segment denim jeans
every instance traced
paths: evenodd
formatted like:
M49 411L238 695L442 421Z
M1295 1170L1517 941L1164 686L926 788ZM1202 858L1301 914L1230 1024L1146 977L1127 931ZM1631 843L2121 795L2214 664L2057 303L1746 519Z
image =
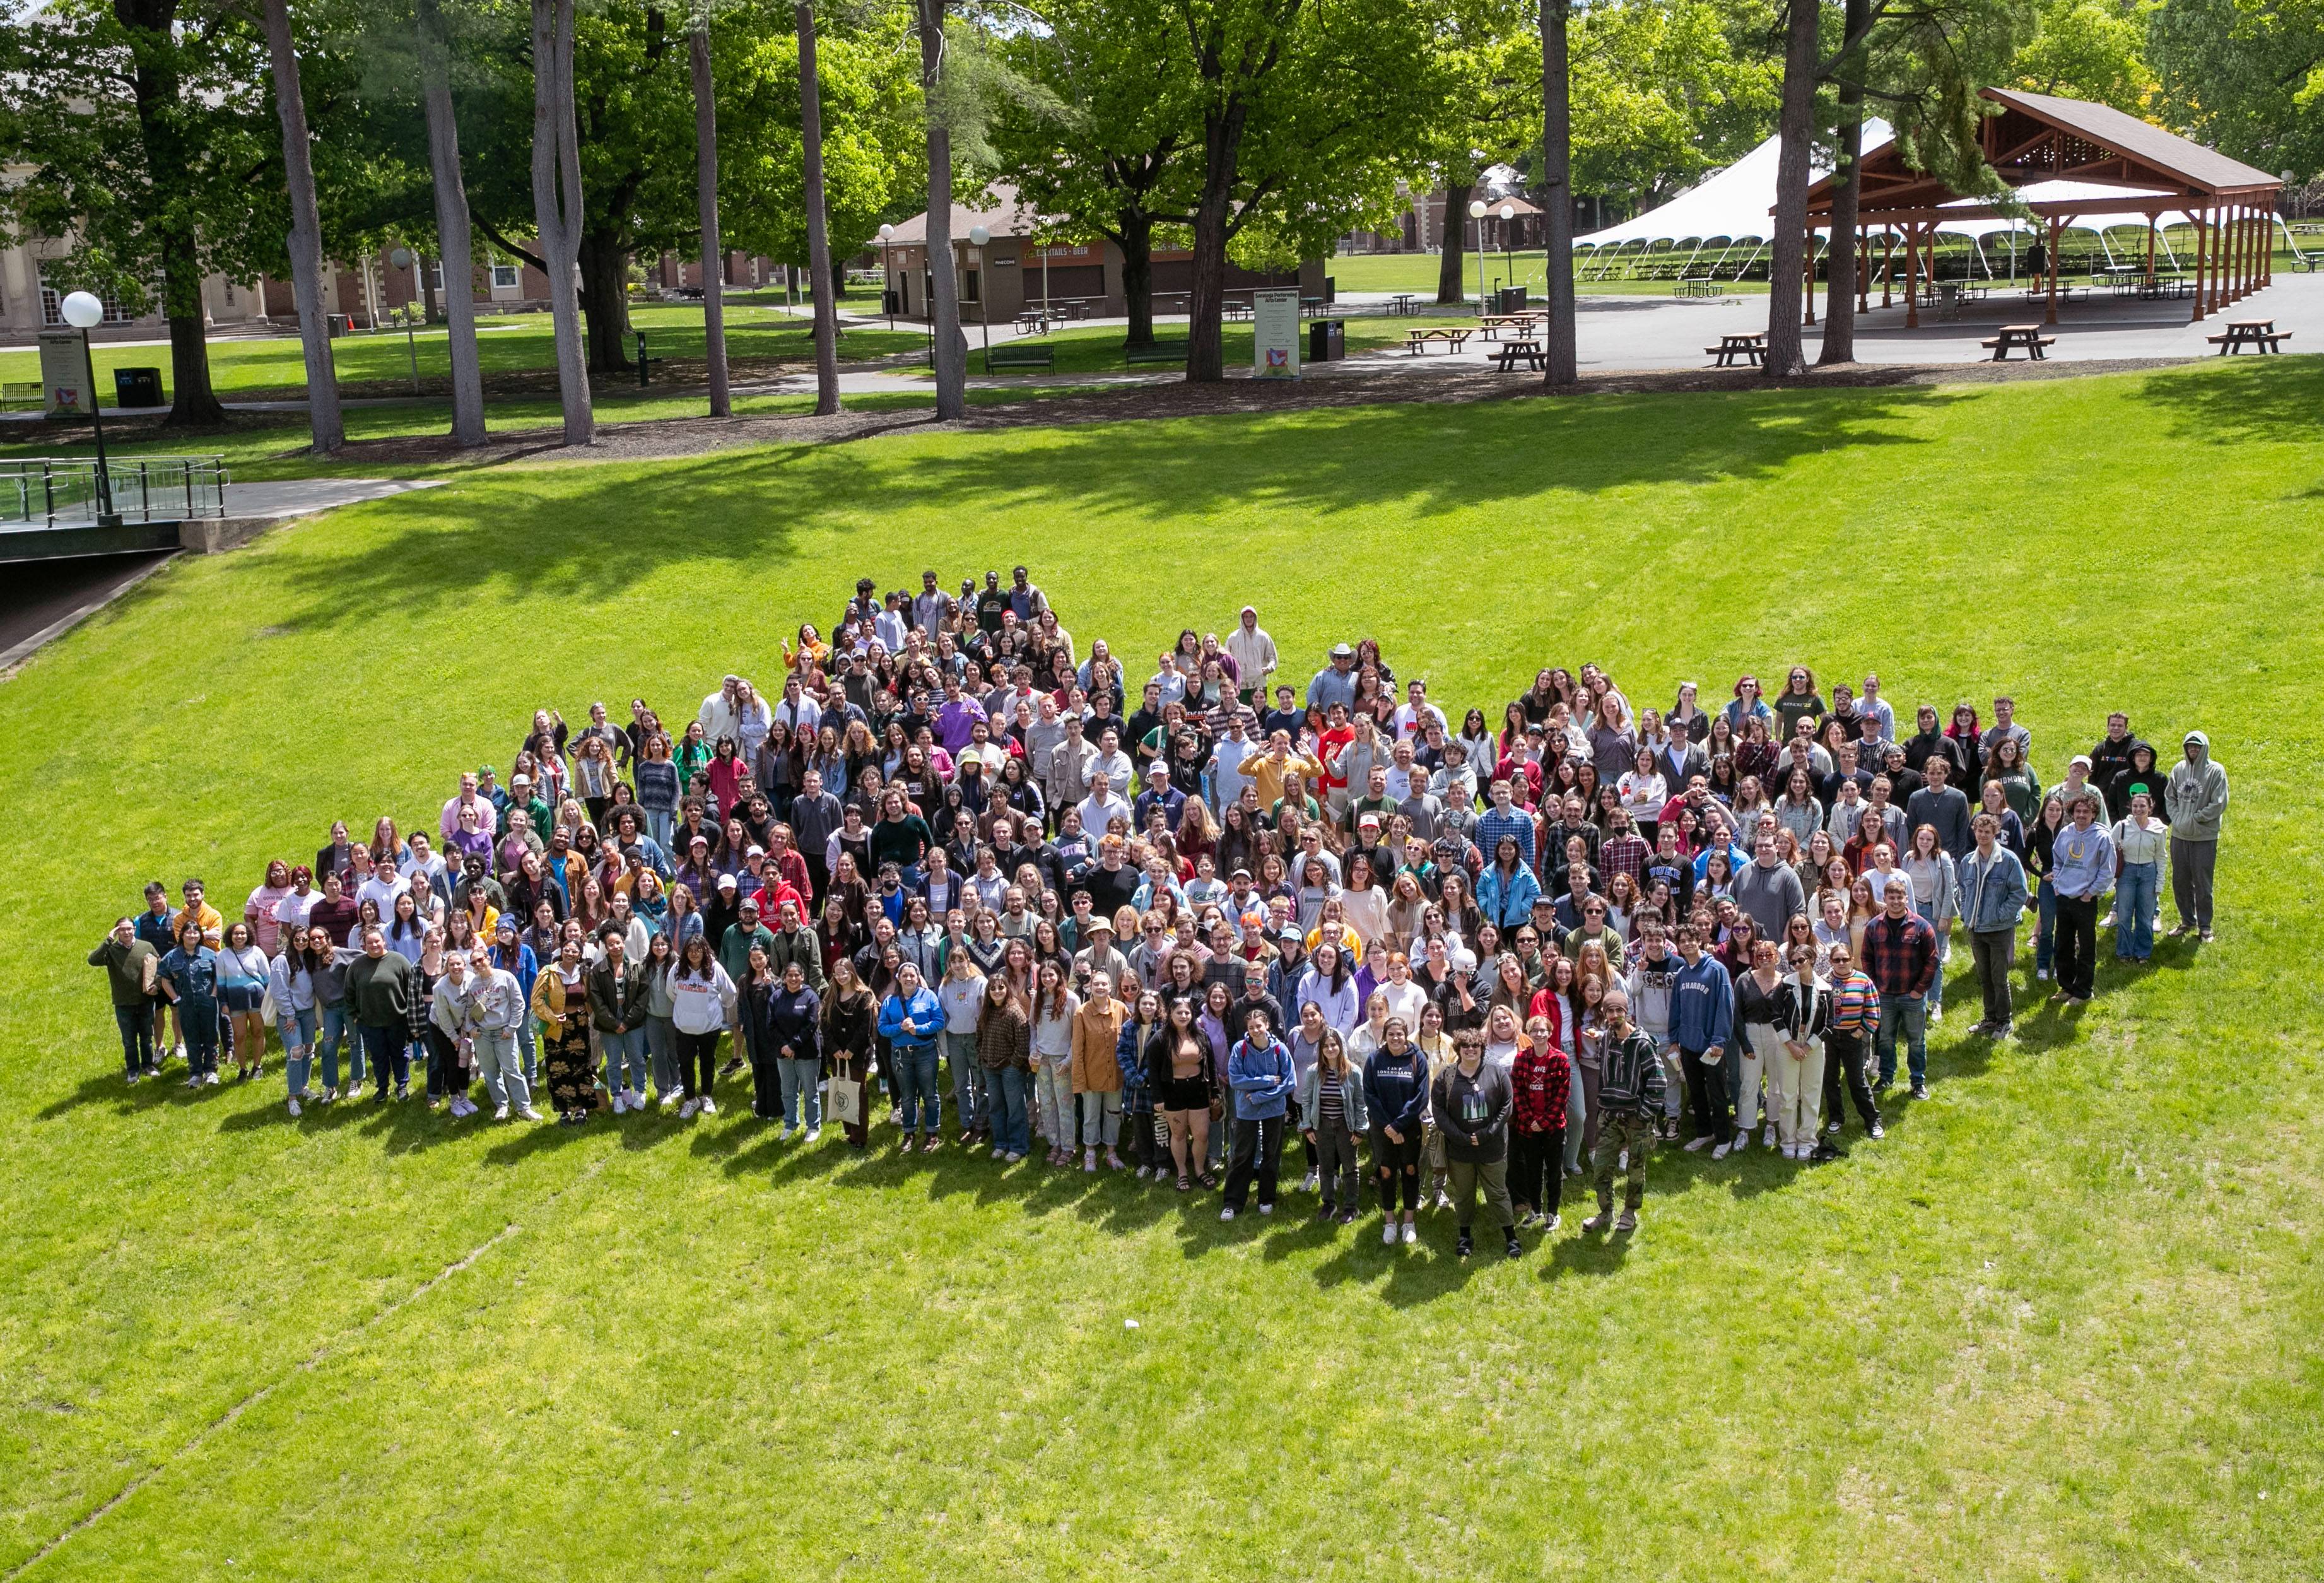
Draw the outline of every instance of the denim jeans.
M2115 908L2116 923L2116 950L2117 957L2138 960L2147 960L2153 949L2153 920L2159 898L2160 865L2156 863L2124 864L2117 879Z
M1077 1096L1082 1119L1083 1143L1085 1149L1094 1149L1102 1143L1111 1151L1118 1143L1122 1111L1122 1094L1118 1090L1105 1092L1085 1091Z
M2038 974L2048 974L2052 967L2055 947L2057 894L2052 882L2045 876L2040 881L2036 891L2037 923L2034 943L2035 967Z
M678 1066L677 1033L672 1019L650 1015L643 1030L656 1090L665 1096L676 1094L681 1085Z
M820 1060L777 1058L777 1065L784 1124L787 1128L801 1125L802 1099L805 1110L804 1125L811 1130L821 1125Z
M647 834L665 853L669 853L675 816L673 812L668 811L641 810Z
M1074 1146L1076 1128L1074 1100L1071 1085L1069 1058L1060 1057L1053 1059L1038 1058L1034 1076L1034 1104L1041 1120L1042 1132L1052 1147L1063 1149Z
M914 1047L896 1046L892 1051L888 1064L897 1106L899 1124L907 1134L919 1130L934 1136L941 1127L941 1100L938 1087L938 1054L933 1044Z
M220 1040L219 1019L215 1004L180 1001L180 1024L185 1039L189 1076L206 1076L216 1072L218 1065Z
M475 1041L475 1063L495 1108L505 1104L521 1109L530 1106L530 1083L520 1066L518 1040L515 1032L484 1031L477 1032Z
M361 1087L364 1079L365 1064L350 1004L343 1003L320 1006L317 1043L326 1090L339 1089L338 1056L343 1044L347 1051L350 1063L347 1089L351 1091Z
M392 1080L399 1091L409 1086L408 1028L401 1025L392 1026L357 1024L362 1052L369 1060L379 1097L386 1097ZM362 1079L359 1076L351 1079L351 1087L360 1086Z
M1581 1162L1581 1152L1588 1111L1587 1101L1577 1062L1572 1070L1566 1115L1563 1168L1570 1173L1578 1172Z
M155 1033L155 1006L152 1000L144 1000L134 1005L115 1005L117 1027L123 1042L125 1073L133 1077L157 1066Z
M984 1113L994 1146L1021 1155L1030 1152L1030 1133L1028 1100L1028 1072L1013 1066L982 1072Z
M946 1031L940 1035L945 1059L950 1069L956 1116L962 1130L971 1132L984 1130L990 1123L983 1112L981 1091L982 1073L974 1033L958 1034Z
M1950 927L1940 927L1934 916L1932 905L1915 901L1914 911L1923 920L1930 924L1935 937L1937 964L1926 996L1926 1005L1930 1014L1941 1014L1944 971L1950 958Z
M641 1027L616 1032L599 1030L597 1033L603 1065L604 1086L616 1094L625 1088L641 1096L648 1087L648 1067L645 1030Z
M1880 1026L1876 1039L1880 1083L1892 1083L1896 1070L1895 1042L1900 1031L1906 1037L1909 1076L1915 1084L1925 1081L1926 1061L1926 1004L1921 997L1884 994L1880 996Z
M304 1098L309 1091L319 1018L316 1008L311 1006L300 1010L278 1009L277 1025L285 1047L289 1097Z

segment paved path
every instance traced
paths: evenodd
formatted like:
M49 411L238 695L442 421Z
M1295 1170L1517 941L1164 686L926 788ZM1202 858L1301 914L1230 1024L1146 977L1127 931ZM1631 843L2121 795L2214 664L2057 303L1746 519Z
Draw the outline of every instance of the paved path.
M319 477L308 479L227 484L226 490L226 515L231 519L294 516L397 495L414 490L440 486L442 480Z

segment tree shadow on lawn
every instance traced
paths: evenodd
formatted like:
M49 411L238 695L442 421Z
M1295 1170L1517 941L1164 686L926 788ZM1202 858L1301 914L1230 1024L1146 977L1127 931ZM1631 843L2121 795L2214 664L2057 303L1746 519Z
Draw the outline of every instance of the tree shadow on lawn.
M920 510L937 515L972 506L982 518L1108 513L1163 525L1182 518L1268 508L1328 515L1398 501L1424 511L1477 508L1563 490L1590 494L1644 484L1705 482L1774 475L1801 458L1836 450L1928 444L1916 421L1976 394L1919 386L1476 403L1388 405L1017 430L968 440L936 436L912 455L853 446L769 448L657 463L646 477L632 467L544 468L361 508L407 523L351 555L325 552L290 560L285 571L294 600L280 621L290 632L329 625L351 608L430 611L451 591L474 589L484 568L530 597L590 601L616 598L672 560L715 560L764 578L790 567L798 529L842 531Z
M2194 366L2156 372L2146 376L2138 386L2139 399L2168 415L2172 438L2218 444L2314 440L2324 434L2324 358L2310 356L2207 358ZM2309 497L2324 492L2324 480L2301 491Z

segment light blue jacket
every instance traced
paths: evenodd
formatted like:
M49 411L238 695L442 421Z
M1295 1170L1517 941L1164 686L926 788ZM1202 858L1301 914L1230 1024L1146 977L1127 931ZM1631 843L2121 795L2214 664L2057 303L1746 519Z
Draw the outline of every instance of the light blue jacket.
M1958 869L1960 908L1964 925L1972 932L1989 932L2014 928L2026 904L2028 891L2024 867L2015 854L1997 842L1990 860L1973 849L1960 860Z
M1285 1116L1296 1085L1296 1072L1289 1052L1280 1041L1270 1039L1256 1048L1248 1038L1235 1041L1228 1065L1228 1080L1235 1098L1235 1113L1238 1119L1279 1118Z

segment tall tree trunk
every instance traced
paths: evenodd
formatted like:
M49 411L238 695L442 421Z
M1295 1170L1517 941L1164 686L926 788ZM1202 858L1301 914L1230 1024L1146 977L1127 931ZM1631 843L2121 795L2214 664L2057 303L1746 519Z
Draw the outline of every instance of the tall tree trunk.
M167 206L152 223L163 284L161 305L169 329L171 350L172 403L164 427L208 427L225 423L227 414L215 394L207 357L206 316L201 296L202 273L193 220ZM147 185L156 194L172 190L178 174L189 162L179 129L180 78L165 46L177 20L178 0L114 0L115 19L127 29L158 35L164 48L138 51L132 85Z
M1465 301L1465 237L1466 208L1474 189L1472 181L1447 184L1440 247L1440 265L1436 301L1440 304L1457 304Z
M580 300L583 311L589 372L595 376L615 377L635 372L628 340L631 326L627 310L627 277L629 253L617 234L584 229L577 251Z
M1857 230L1860 207L1864 60L1860 39L1870 23L1870 0L1845 0L1845 38L1849 42L1840 69L1838 149L1840 163L1833 181L1827 312L1820 366L1855 362L1856 307L1861 261L1858 256Z
M1154 339L1152 290L1152 220L1141 208L1131 207L1117 212L1118 242L1122 256L1122 282L1127 318L1126 345L1139 347L1152 346Z
M550 292L565 444L584 447L594 441L595 421L576 276L583 213L573 77L575 0L531 0L531 39L536 77L531 171L537 231Z
M413 267L424 323L432 328L443 322L438 293L428 258L415 251Z
M291 225L287 241L303 349L313 453L334 456L344 447L345 434L329 334L323 312L319 221L299 65L285 0L264 0L264 23L270 51L275 102L282 140Z
M812 0L794 0L799 58L805 203L809 250L809 282L813 298L814 338L817 382L816 415L834 415L840 411L837 348L837 296L834 285L827 229L816 32Z
M1571 179L1572 156L1570 97L1569 0L1541 0L1540 28L1544 57L1545 160L1544 208L1547 309L1545 333L1545 386L1554 389L1572 385L1578 379L1578 335L1572 269L1573 204Z
M1238 176L1240 144L1247 119L1247 106L1239 94L1223 107L1205 114L1205 172L1194 212L1186 381L1218 382L1224 378L1222 338L1224 278L1232 195Z
M718 201L718 147L714 79L708 34L709 14L706 8L689 30L689 59L696 121L697 162L697 209L701 233L705 336L709 416L732 416L727 355L723 316L723 240Z
M933 364L936 388L936 412L939 421L964 417L966 345L961 329L950 225L953 187L949 133L936 108L945 42L944 30L947 0L917 0L924 99L930 106L927 126L927 215L925 246L929 288Z
M474 264L470 223L448 69L448 43L437 0L416 0L420 61L444 290L442 310L447 327L451 376L452 438L463 447L481 446L487 441L474 302Z
M1803 271L1806 265L1806 208L1819 39L1819 0L1788 0L1784 73L1779 122L1780 144L1770 247L1769 314L1765 370L1773 378L1805 373L1802 329Z

